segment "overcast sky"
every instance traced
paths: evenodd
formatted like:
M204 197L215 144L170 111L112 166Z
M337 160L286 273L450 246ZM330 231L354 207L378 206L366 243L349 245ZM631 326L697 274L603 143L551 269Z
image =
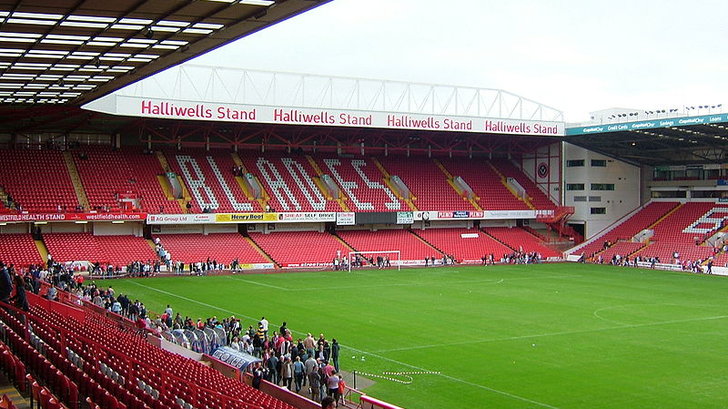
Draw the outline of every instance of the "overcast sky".
M269 70L504 89L563 111L567 122L587 120L589 112L612 107L655 109L728 102L728 2L704 0L615 0L605 1L583 0L513 0L503 1L473 0L336 0L332 2L195 59L192 63Z

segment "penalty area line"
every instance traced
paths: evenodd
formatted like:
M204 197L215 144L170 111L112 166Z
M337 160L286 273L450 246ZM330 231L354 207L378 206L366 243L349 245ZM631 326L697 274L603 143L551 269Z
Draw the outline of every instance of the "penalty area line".
M223 276L229 279L235 281L239 281L247 283L261 286L275 289L283 291L291 291L291 289L284 287L277 286L269 284L257 282L254 281L241 278L238 278L238 276Z

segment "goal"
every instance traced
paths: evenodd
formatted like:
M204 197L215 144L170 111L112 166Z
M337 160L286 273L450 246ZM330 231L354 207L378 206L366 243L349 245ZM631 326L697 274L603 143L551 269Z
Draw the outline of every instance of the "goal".
M382 257L383 264L382 268L395 267L399 270L401 270L400 250L393 250L389 251L356 251L348 253L348 269L350 273L353 267L359 267L358 265L354 266L358 255L362 263L362 267L371 266L378 267L378 257ZM389 261L389 265L386 265L387 258ZM373 263L369 261L373 259Z

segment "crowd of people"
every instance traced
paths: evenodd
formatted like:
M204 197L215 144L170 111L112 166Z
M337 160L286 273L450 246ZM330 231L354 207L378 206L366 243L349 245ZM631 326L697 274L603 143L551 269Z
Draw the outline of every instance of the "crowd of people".
M505 254L498 260L499 263L508 264L525 264L540 263L543 259L541 254L535 251L529 252L520 250ZM493 253L491 253L481 257L481 261L482 265L496 265L496 259Z
M143 302L136 300L132 301L126 294L117 294L111 285L105 289L98 287L95 282L87 283L75 281L66 288L80 299L132 320L140 330L148 329L158 333L179 329L190 330L210 328L223 329L226 345L238 351L247 353L262 360L250 367L254 385L259 385L263 379L298 393L307 393L314 401L320 401L328 396L336 403L341 399L345 384L339 373L340 345L335 338L330 341L322 334L315 339L310 332L304 337L295 338L285 322L275 331L269 332L269 322L263 317L254 325L243 328L240 318L233 316L219 320L215 315L206 319L199 318L195 320L188 316L183 318L179 312L175 313L169 304L157 319L151 319Z
M638 255L632 258L618 254L613 254L610 260L605 260L600 253L592 260L596 264L608 264L617 266L632 267L642 267L649 266L649 268L656 269L657 265L662 263L659 257L655 256L642 256ZM678 266L681 270L696 273L700 273L713 274L712 270L714 263L714 259L712 256L705 259L699 258L695 260L681 260L678 252L674 252L673 257L672 264ZM581 263L585 261L583 255L580 259Z

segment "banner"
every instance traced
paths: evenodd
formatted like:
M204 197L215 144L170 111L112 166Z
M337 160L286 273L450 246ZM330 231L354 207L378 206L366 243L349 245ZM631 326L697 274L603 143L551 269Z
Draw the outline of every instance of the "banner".
M239 351L227 346L220 346L212 354L213 357L235 368L245 371L248 366L257 362L262 362L261 359L247 353Z
M566 129L566 136L625 131L672 127L728 122L728 114L715 114L713 115L707 115L687 117L656 119L624 123L601 124L570 128Z
M413 212L409 211L411 212L397 212L397 215L396 224L412 224L414 223L414 219Z
M157 225L168 224L208 224L215 223L215 215L207 213L205 214L163 214L155 215L151 214L147 216L146 220L147 224L153 224Z
M336 224L339 225L355 225L355 213L353 212L340 212L336 214Z
M278 214L278 222L332 222L337 220L336 212L285 212Z
M84 105L84 109L115 115L186 120L236 122L293 125L331 126L342 127L425 130L430 131L447 131L504 134L551 136L563 136L565 132L564 122L446 115L354 110L301 108L285 106L249 105L127 96L111 94Z
M42 221L47 222L51 221L55 222L72 221L142 221L146 219L147 213L137 213L129 212L127 213L65 213L11 214L0 214L0 222L35 222Z
M219 213L215 214L215 223L245 223L268 222L275 222L279 221L279 213Z
M274 269L275 267L273 263L243 263L245 264L240 264L239 263L238 268L244 270L255 270Z
M413 213L415 221L458 220L491 220L514 219L536 219L537 213L549 211L525 210L501 210L493 211L485 210L483 211L418 211Z

